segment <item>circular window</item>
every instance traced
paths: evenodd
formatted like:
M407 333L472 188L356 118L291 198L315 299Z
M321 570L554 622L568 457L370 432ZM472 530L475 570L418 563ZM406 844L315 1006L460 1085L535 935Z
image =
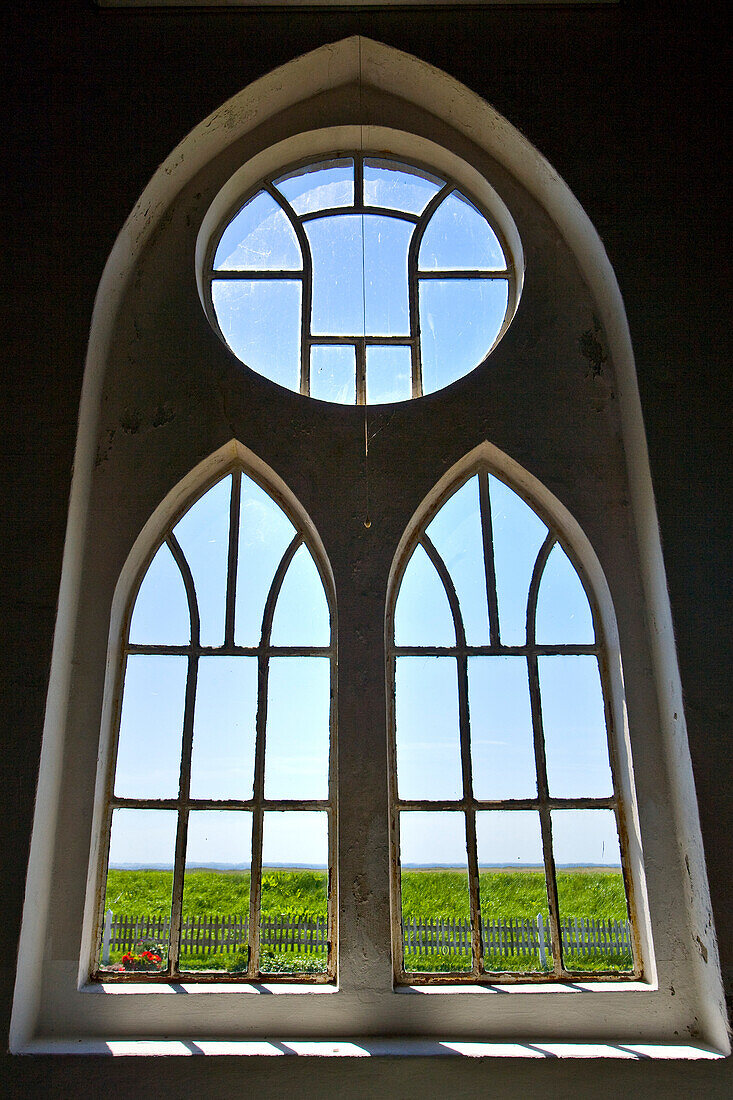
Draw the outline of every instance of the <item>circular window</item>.
M260 374L302 395L344 404L377 404L400 401L437 391L468 373L484 360L511 321L518 295L514 267L506 245L483 211L452 182L414 165L354 153L316 161L264 179L212 238L204 273L211 313L219 334L237 358Z

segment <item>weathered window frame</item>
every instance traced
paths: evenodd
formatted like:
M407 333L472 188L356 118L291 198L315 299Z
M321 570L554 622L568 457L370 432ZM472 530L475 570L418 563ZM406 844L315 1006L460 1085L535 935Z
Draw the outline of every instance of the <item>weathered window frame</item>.
M628 849L625 806L618 778L620 766L604 620L589 577L571 542L549 510L519 491L519 495L545 523L549 531L540 548L533 567L527 600L526 645L500 644L489 481L490 474L517 492L510 479L479 459L445 487L400 549L398 561L393 568L386 615L392 901L392 948L395 985L591 981L625 982L643 977L642 949ZM620 841L622 874L631 920L633 967L631 971L575 971L563 965L556 871L553 853L550 813L554 809L604 809L613 811ZM466 817L467 861L472 950L472 967L464 972L433 973L411 972L404 969L400 874L400 813L413 810L457 811ZM489 971L484 964L479 895L479 874L475 817L478 810L535 811L539 814L548 901L552 968L548 974ZM396 710L396 658L406 656L437 656L457 659L459 736L464 797L450 800L404 799L398 793ZM510 656L527 658L538 797L485 800L476 798L473 792L468 691L468 658L472 656ZM613 788L610 797L550 797L548 785L537 657L554 655L593 656L598 660ZM485 567L490 640L488 645L467 645L460 603L447 566L425 530L454 493L474 477L478 477L481 527ZM397 645L395 641L395 614L401 583L416 547L422 546L436 571L448 601L456 635L456 646ZM590 604L595 640L592 644L537 644L535 639L537 603L541 579L553 546L560 545L575 569Z

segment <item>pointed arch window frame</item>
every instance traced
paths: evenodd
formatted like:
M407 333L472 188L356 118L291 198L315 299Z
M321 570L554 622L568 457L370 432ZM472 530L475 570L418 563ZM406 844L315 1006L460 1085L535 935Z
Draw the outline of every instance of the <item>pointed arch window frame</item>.
M276 982L318 984L335 982L337 966L338 922L337 860L336 701L337 681L335 588L327 565L302 513L267 478L238 458L190 489L161 528L127 588L125 606L118 632L119 651L116 656L114 702L109 724L110 750L106 766L105 796L95 874L96 908L91 939L90 978L95 982L168 983L182 980L208 983ZM112 818L115 809L174 810L177 815L171 905L168 964L158 972L112 972L99 966L99 950L105 914L105 884L108 865ZM269 811L319 811L327 813L328 832L327 960L323 973L270 973L260 969L260 913L264 814ZM189 971L179 966L188 819L190 812L207 810L252 812L252 839L248 928L248 966L246 972ZM130 655L167 655L187 657L178 795L174 798L119 797L114 790L127 659ZM316 657L329 659L328 797L324 799L266 798L265 793L265 762L269 664L272 657ZM190 790L198 664L202 657L253 657L258 661L253 790L249 799L191 797ZM235 619L241 489L242 477L250 478L283 512L295 530L277 565L265 600L259 644L247 646L235 642ZM173 529L207 492L231 476L223 645L201 645L200 621L194 576ZM155 556L164 544L168 548L181 575L190 617L190 638L187 644L131 643L130 632L136 600ZM288 569L301 545L307 548L318 572L329 612L329 644L325 646L273 645L271 635L277 603Z
M390 579L385 619L392 910L391 914L393 975L394 987L420 985L551 983L574 981L626 982L643 978L642 914L638 912L631 865L627 819L629 791L621 783L622 763L618 753L607 623L593 585L573 542L551 511L484 457L453 474L428 506L423 505L398 550ZM633 967L623 971L604 970L578 971L564 965L557 878L552 840L552 810L612 810L619 840L622 877L629 911ZM471 951L471 967L463 972L409 972L404 966L400 869L400 813L414 811L460 812L465 820ZM533 811L538 813L548 905L551 965L547 973L488 970L484 965L476 813L490 811ZM459 749L463 791L458 799L400 798L398 789L396 701L397 658L415 656L451 657L457 661ZM524 657L527 663L537 795L529 798L478 799L473 792L468 673L470 656ZM549 791L538 660L542 656L594 656L598 663L613 793L606 797L553 797ZM529 507L548 529L534 560L527 595L525 644L507 645L500 642L498 603L489 484L489 477L497 478ZM468 644L458 596L449 570L426 531L448 500L473 478L477 476L489 627L489 644ZM416 547L423 547L437 574L449 605L456 636L455 646L397 645L395 638L395 616L402 582ZM568 557L589 602L594 632L593 643L544 644L536 641L537 609L541 583L550 553L558 545Z

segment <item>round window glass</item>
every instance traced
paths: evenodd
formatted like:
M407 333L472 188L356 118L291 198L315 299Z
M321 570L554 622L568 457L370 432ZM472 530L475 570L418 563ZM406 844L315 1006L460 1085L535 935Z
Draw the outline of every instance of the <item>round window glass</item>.
M343 404L380 404L406 400L442 389L481 364L502 335L516 307L516 280L507 247L484 213L455 184L421 168L390 160L356 154L306 164L264 180L219 230L212 241L205 275L215 322L220 336L239 360L266 377L302 395Z

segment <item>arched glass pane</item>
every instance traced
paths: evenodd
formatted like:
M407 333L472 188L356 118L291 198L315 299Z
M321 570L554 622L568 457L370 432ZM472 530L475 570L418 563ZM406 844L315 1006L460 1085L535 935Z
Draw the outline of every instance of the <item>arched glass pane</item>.
M485 358L499 335L507 307L508 283L502 279L489 280L447 279L419 279L419 308L424 394L431 393L448 385L472 370Z
M293 539L295 528L283 510L255 481L243 475L241 481L240 512L237 576L235 604L235 644L245 646L257 646L260 641L265 605L276 570L287 547Z
M269 664L265 772L265 797L273 799L326 799L328 795L330 708L330 659L316 657L271 658Z
M295 212L300 215L331 208L354 205L354 177L353 162L350 158L304 167L288 174L275 181L275 186L288 201Z
M500 640L505 645L523 645L526 641L526 619L529 588L537 555L547 535L547 527L521 497L497 478L489 475L489 491L492 522Z
M299 280L250 280L246 279L230 280L215 279L212 283L212 302L223 337L235 356L256 372L291 390L299 390L300 370L301 284Z
M381 404L410 399L412 391L412 355L410 347L395 345L369 345L366 349L366 382L367 404Z
M457 669L455 657L398 657L396 664L396 734L398 791L401 799L455 799L462 797L463 787L459 734Z
M379 159L366 159L364 163L364 204L370 206L378 206L421 215L430 200L444 184L437 178L414 168Z
M310 397L342 404L353 405L356 401L356 354L354 345L313 345L311 351Z
M188 661L185 656L134 654L127 657L125 673L114 790L117 797L144 798L175 798L178 794L184 707Z
M131 620L129 639L132 644L183 645L190 643L190 618L185 586L179 569L168 547L164 542L158 550L148 568L138 591Z
M402 579L395 609L395 641L398 646L416 645L421 646L455 646L456 635L449 603L443 585L437 572L423 547L419 544L413 552Z
M597 658L593 656L543 656L538 658L542 716L545 740L549 792L552 797L604 797L612 794L612 788L603 697Z
M427 534L440 554L450 573L459 601L467 641L468 645L486 645L489 640L489 631L482 530L481 525L478 478L473 477L448 499L426 529Z
M593 644L595 638L591 610L587 596L576 571L559 544L555 544L549 556L540 583L536 619L536 641L540 644Z
M537 793L534 747L527 664L524 657L475 656L468 658L468 672L471 737L471 753L475 798L486 800L536 797Z
M215 646L223 644L226 602L230 500L232 479L229 475L215 484L192 505L174 528L174 534L182 549L193 578L200 618L200 640L202 645Z
M386 216L346 214L316 219L305 223L313 260L313 290L311 332L318 335L410 335L408 297L407 260L409 242L413 229L412 223Z
M430 219L422 240L419 252L419 270L506 270L506 262L499 241L483 215L465 198L457 192L453 192L442 201Z
M321 578L308 548L303 544L296 552L286 573L275 607L271 637L272 645L328 646L330 642L330 615L327 601Z
M251 199L227 226L218 245L213 265L215 270L300 270L302 266L300 247L292 225L280 206L267 192L261 191Z
M247 800L252 797L253 788L258 676L258 662L256 657L231 657L218 655L199 659L195 705L190 787L191 798Z

